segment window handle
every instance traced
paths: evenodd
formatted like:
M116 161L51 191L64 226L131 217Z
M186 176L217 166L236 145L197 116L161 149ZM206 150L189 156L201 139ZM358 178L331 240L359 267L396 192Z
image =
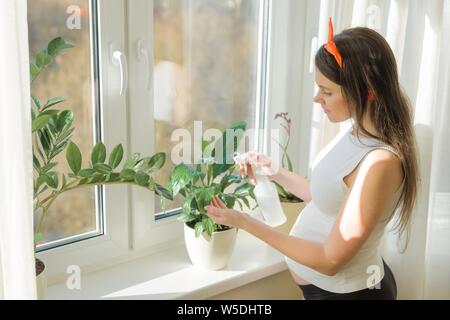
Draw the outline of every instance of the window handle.
M128 69L127 60L125 54L119 50L115 50L114 52L113 50L113 59L116 60L119 66L120 70L120 96L124 95L127 89L128 85Z
M151 81L150 62L150 55L148 47L145 45L143 40L142 39L137 41L137 50L138 60L144 62L146 75L147 78L145 84L145 88L146 90L150 90Z

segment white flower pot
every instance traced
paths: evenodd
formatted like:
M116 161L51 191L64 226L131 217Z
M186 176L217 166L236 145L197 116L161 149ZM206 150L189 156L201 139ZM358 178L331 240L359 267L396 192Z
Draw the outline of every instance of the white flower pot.
M190 258L194 266L204 269L211 270L218 270L226 267L233 252L236 240L237 233L238 229L234 228L225 231L215 232L213 233L211 239L205 232L197 238L195 236L195 230L184 224L184 230L185 244Z
M44 269L38 274L36 276L37 295L37 299L40 300L44 300L45 298L45 293L47 285L47 282L45 265L41 260L37 259L36 258L36 264L38 263L37 261L41 261L44 266ZM36 270L37 270L37 266L36 265Z

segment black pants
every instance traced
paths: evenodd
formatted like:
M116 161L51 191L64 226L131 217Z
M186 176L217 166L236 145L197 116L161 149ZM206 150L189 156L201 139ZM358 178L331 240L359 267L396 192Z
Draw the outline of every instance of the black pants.
M342 293L335 293L324 290L313 285L298 285L303 292L305 300L396 300L397 294L397 288L394 276L391 270L383 260L384 268L384 276L379 287L380 289L375 288L373 289L366 289L354 292L341 294Z

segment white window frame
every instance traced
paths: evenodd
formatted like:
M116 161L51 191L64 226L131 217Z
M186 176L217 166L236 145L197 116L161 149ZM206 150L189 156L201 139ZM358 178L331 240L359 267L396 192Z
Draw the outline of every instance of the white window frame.
M123 144L126 156L135 151L145 155L154 155L153 134L154 126L152 116L153 94L153 50L152 46L153 26L153 0L98 0L98 22L101 83L101 99L103 126L103 141L109 151L119 143ZM179 245L183 242L183 224L172 217L156 221L154 213L154 201L159 201L159 197L144 189L122 185L105 187L104 197L105 219L104 223L105 235L69 244L40 252L36 256L45 262L49 284L62 281L67 275L67 268L72 265L78 266L86 273ZM265 76L266 82L257 83L261 88L259 98L260 102L259 123L261 127L270 128L270 118L276 106L289 104L287 86L279 85L275 79L277 77L287 78L286 73L289 65L286 61L286 38L280 36L286 29L286 21L290 8L285 1L264 0L265 5L270 6L269 22L267 48L267 57L258 57L259 61L267 60L267 67L258 71L258 77ZM120 77L119 69L111 60L111 47L122 51L127 58L130 77L127 93L123 96L119 95ZM147 50L149 61L138 51L138 42L142 43L140 49ZM281 71L275 72L280 65L284 66ZM141 72L148 67L149 73ZM267 145L267 136L262 144ZM146 87L147 80L150 85Z
M172 243L176 245L183 240L183 224L176 220L176 216L157 220L155 220L154 201L160 200L153 195L149 195L147 191L133 188L132 192L133 232L133 248L140 249L153 245L159 245ZM137 150L142 150L150 154L157 152L153 147L153 129L152 108L147 106L153 106L153 91L145 90L146 77L151 77L152 73L148 75L142 72L146 64L142 61L135 60L131 65L131 70L142 73L130 82L130 119L131 123L130 130L131 145ZM153 14L147 14L153 10L153 1L141 0L134 0L129 2L128 12L129 18L129 47L131 55L137 57L138 40L148 43L148 51L152 52L152 42L153 32L145 32L153 29ZM256 113L256 127L268 127L266 112L268 104L267 82L258 80L257 101L256 105L261 107ZM260 36L259 40L258 74L257 79L267 79L270 67L261 68L261 61L266 60L270 61L270 57L266 57L261 53L270 48L266 47L270 42ZM264 22L264 11L261 7L260 14L260 35L265 29L271 35L270 24L271 14L269 18L269 27ZM270 11L278 9L281 1L269 1L261 1L261 6L272 6ZM258 144L262 146L267 145L267 137ZM153 59L151 59L151 70L153 70ZM151 121L142 121L142 119L151 119Z
M130 80L129 101L130 145L133 150L138 150L144 154L153 154L157 152L154 148L153 90L153 7L153 1L143 0L128 1L128 48L130 55L129 61L131 74L136 74ZM159 201L159 197L149 191L132 187L131 194L132 230L131 245L133 249L142 249L166 243L177 243L182 240L183 226L175 217L168 218L156 222L154 211L155 201Z
M36 256L45 262L47 275L50 283L65 274L68 266L73 265L83 267L91 265L98 265L108 260L126 254L129 248L128 238L129 220L129 186L122 185L105 187L104 202L105 217L104 222L104 235L65 245L39 252ZM118 143L122 143L126 153L128 149L127 137L126 110L126 96L120 96L118 92L120 79L119 69L112 63L110 51L111 44L121 51L126 49L125 37L124 0L98 0L98 20L100 77L102 126L103 141L109 151Z

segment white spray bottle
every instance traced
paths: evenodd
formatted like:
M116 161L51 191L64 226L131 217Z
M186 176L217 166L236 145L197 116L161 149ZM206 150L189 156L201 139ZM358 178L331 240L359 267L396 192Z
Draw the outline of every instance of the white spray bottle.
M285 223L287 219L283 210L280 202L278 193L274 184L270 181L266 175L262 173L259 168L254 170L256 183L254 191L257 203L265 223L270 226L275 227L279 226ZM235 154L234 159L236 163L241 164L245 164L245 159L243 155Z

